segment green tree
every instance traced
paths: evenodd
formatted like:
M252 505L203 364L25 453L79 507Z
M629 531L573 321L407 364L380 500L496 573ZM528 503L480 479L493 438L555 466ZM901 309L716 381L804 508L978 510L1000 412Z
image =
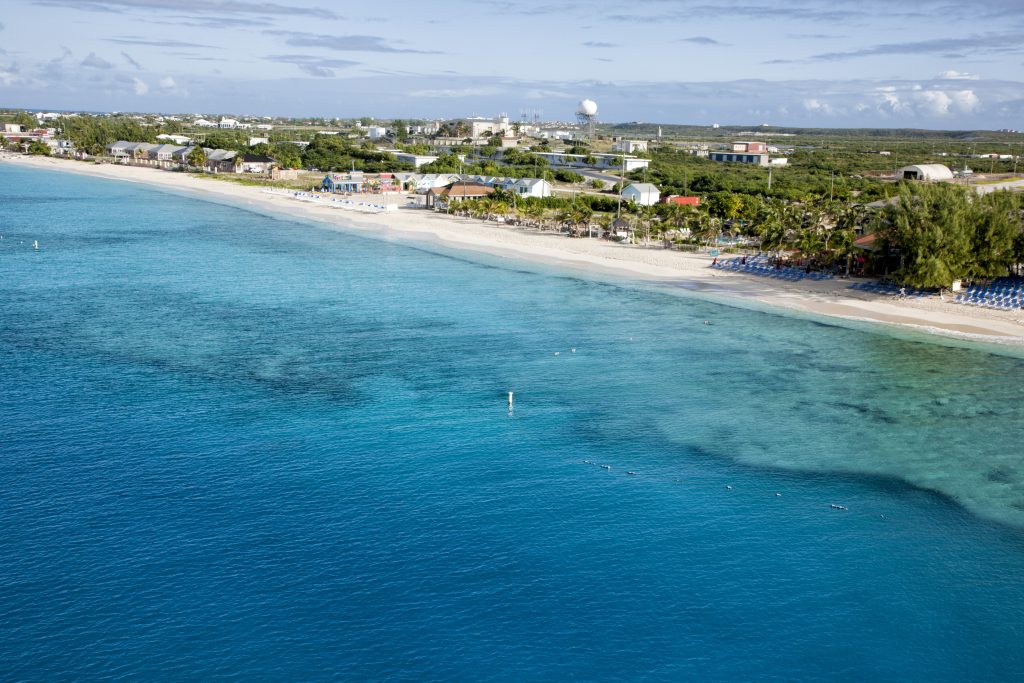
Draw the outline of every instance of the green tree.
M277 161L281 168L290 169L297 169L302 167L302 157L301 150L298 146L285 142L274 144L271 150L271 156Z
M31 155L50 156L51 152L51 148L45 143L38 140L34 140L29 145L26 152Z
M880 215L878 232L882 248L899 258L899 265L894 275L898 281L917 287L949 287L953 281L970 276L974 259L975 231L971 221L976 217L965 189L946 185L908 185L901 188L898 203L886 207Z
M396 142L404 142L409 139L408 127L409 127L407 122L398 118L391 123L394 130L394 134Z
M195 168L201 168L205 166L207 160L207 156L204 147L196 145L188 154L187 159L189 165Z
M25 111L22 111L15 114L13 122L22 126L27 130L36 128L38 124L37 118Z

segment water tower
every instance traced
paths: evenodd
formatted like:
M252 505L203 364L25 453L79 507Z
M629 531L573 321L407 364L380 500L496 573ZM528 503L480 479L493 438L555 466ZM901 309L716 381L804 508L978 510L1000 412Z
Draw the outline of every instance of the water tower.
M592 140L594 135L594 127L598 111L598 106L596 102L590 99L584 99L579 103L576 114L577 119L584 131L585 140Z

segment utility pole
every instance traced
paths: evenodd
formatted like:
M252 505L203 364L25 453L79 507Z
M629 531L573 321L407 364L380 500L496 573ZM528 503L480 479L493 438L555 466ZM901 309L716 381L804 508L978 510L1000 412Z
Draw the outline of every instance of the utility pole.
M834 169L830 174L830 193L829 198L830 204L833 200L834 182Z
M770 191L772 186L772 168L769 164L768 184L767 187L768 191Z
M625 172L625 157L623 154L622 159L622 173L620 177L620 185L618 193L617 212L617 218L621 216L622 192L624 190Z

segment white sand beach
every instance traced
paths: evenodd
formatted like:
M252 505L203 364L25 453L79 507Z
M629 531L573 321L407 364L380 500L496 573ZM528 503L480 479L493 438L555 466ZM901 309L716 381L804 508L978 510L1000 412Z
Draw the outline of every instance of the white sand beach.
M328 227L371 234L382 239L423 242L486 253L502 257L562 265L576 269L646 281L678 284L682 288L753 305L776 307L808 314L901 326L942 335L1002 344L1024 345L1024 313L964 306L933 298L902 299L848 289L849 281L841 279L818 281L781 282L768 278L710 269L711 256L589 239L572 239L559 235L543 234L472 219L451 217L422 209L403 208L379 213L364 213L303 201L255 187L154 169L36 157L12 156L0 158L0 162L140 183L303 220L315 221ZM382 203L379 195L363 200L369 203ZM405 204L405 194L389 200Z

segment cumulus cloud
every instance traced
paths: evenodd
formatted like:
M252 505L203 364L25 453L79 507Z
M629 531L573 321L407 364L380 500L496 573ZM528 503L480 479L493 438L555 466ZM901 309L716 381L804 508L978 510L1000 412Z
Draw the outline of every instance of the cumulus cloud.
M811 98L803 100L803 106L805 110L832 116L835 112L833 106L816 98Z
M149 86L143 81L137 77L132 79L134 91L136 95L143 95L147 94L149 90Z
M81 62L81 66L90 68L103 69L111 69L114 65L98 56L94 52L90 52Z
M173 78L168 76L159 81L159 87L166 89L172 89L177 87L177 85Z
M953 115L969 115L977 112L981 106L981 100L973 90L946 90L939 88L925 89L917 83L909 87L901 89L891 86L880 87L876 89L875 96L878 112L901 116L913 115L934 118L947 117Z

